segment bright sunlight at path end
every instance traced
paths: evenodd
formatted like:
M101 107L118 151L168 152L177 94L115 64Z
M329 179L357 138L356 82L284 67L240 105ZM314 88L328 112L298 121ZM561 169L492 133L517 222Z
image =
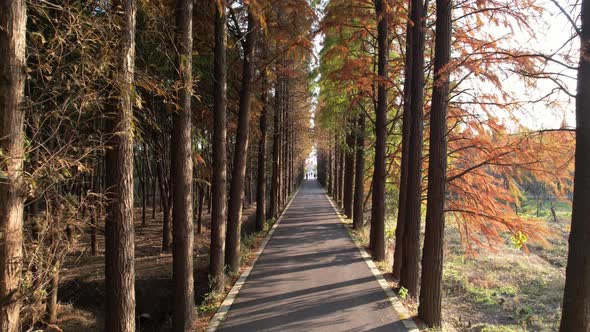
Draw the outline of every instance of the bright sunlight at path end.
M339 220L318 182L314 180L303 181L302 187L291 204L218 330L223 332L236 331L407 331L382 289Z

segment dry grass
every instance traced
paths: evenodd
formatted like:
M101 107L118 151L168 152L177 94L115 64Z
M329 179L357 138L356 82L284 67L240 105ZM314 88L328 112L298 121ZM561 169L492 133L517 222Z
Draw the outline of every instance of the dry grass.
M529 243L527 250L518 250L513 248L507 235L505 246L497 248L493 251L484 250L471 256L465 255L455 223L449 222L445 233L445 257L443 281L443 331L503 332L524 331L557 331L559 322L564 283L565 268L567 257L567 236L569 232L569 208L566 204L558 214L561 222L548 224L554 236L549 240L550 245L546 247ZM386 261L375 263L395 291L399 287L391 275L393 253L395 222L389 221L386 226L387 244ZM367 247L369 231L366 229L360 232L350 231L351 235ZM411 299L401 300L411 314L417 315L416 302Z

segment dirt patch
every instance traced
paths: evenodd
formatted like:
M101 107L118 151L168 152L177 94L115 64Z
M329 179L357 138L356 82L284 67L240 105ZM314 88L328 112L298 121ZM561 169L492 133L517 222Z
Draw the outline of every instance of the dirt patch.
M172 323L173 288L172 279L172 254L161 250L162 234L162 212L157 212L155 218L149 218L145 226L141 225L141 210L137 208L135 224L136 312L136 325L138 331L169 331ZM98 235L99 251L97 256L91 256L89 236L83 236L82 240L67 258L62 270L59 291L59 305L58 320L54 326L48 326L47 331L88 331L102 331L104 327L104 236ZM195 233L194 268L196 302L199 312L195 325L197 332L205 329L216 308L209 293L208 272L208 260L210 236L210 215L204 212L202 234ZM252 246L259 245L264 234L252 234L256 205L251 205L243 210L243 239L249 247L244 249L247 254ZM227 290L233 283L233 278L228 278ZM148 217L151 217L151 210L148 210ZM250 262L252 258L247 258L245 262ZM216 296L222 298L224 293Z

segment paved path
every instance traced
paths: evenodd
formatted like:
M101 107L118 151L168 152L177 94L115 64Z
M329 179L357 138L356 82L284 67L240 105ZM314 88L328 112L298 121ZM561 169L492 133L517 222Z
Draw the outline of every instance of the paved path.
M306 180L288 209L221 325L219 331L380 331L407 331L395 312L382 289L339 220L318 182L314 180Z

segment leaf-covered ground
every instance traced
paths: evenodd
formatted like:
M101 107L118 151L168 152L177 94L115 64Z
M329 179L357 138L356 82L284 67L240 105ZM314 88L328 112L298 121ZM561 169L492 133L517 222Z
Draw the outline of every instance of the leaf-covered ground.
M480 251L471 255L465 254L454 222L446 222L443 283L443 309L444 331L495 332L530 331L557 331L560 317L567 256L567 239L572 208L567 203L557 203L556 206L559 223L553 223L548 203L539 210L539 222L546 222L552 236L548 239L549 245L543 246L528 242L526 248L516 250L507 234L505 245ZM387 261L377 263L393 287L398 287L390 275L395 222L389 222L387 226L388 246ZM532 217L537 217L536 204L529 204L524 206L521 212ZM364 244L368 244L368 229L361 233L351 232L351 235ZM416 303L409 300L402 300L411 312L416 314Z

